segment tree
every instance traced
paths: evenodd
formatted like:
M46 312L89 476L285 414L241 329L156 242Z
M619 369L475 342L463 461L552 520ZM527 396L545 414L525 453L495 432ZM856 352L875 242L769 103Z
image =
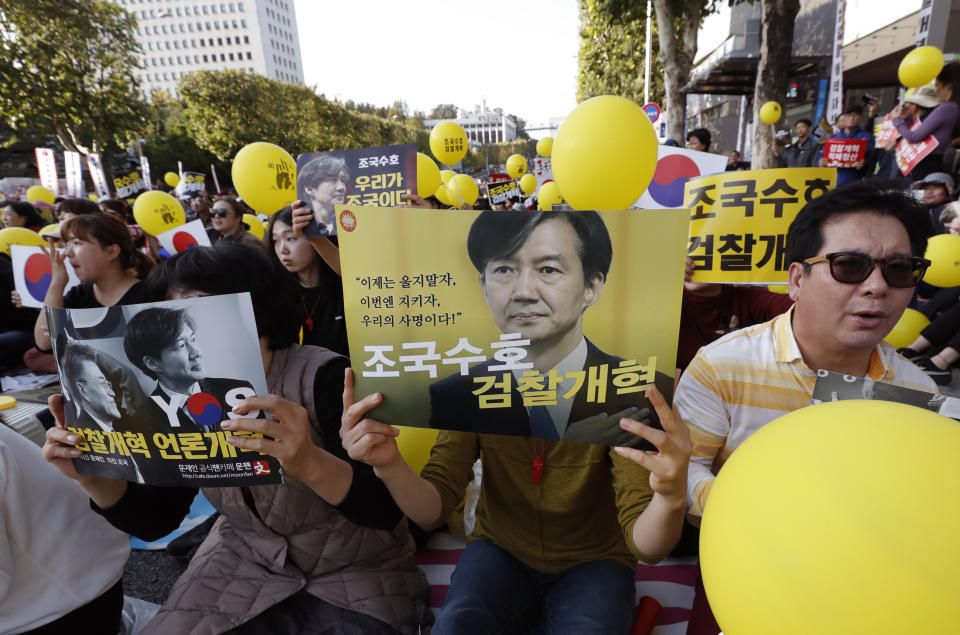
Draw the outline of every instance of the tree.
M438 104L430 113L427 119L453 119L457 118L457 108L452 104Z
M205 172L211 164L215 165L221 187L226 187L231 183L229 166L219 161L214 154L201 148L188 130L184 104L163 92L154 93L149 105L148 124L141 149L150 161L153 178L158 178L168 171L177 172L178 162L182 162L185 170Z
M768 101L782 102L786 94L792 54L794 25L800 6L799 0L762 0L761 48L754 94L754 137L752 163L753 169L775 168L775 158L772 147L774 140L771 126L762 123L759 116L759 108Z
M53 134L65 149L86 154L124 147L145 122L146 105L139 99L138 68L141 49L134 36L136 21L133 15L122 8L105 0L0 0L0 112L6 124L15 129L26 126Z
M644 96L645 17L624 14L622 19L612 22L609 15L603 8L602 0L580 0L580 43L577 99L581 101L600 95L618 95L642 104ZM664 94L663 79L663 69L660 63L656 24L651 35L654 41L651 52L651 83L649 94L651 100L662 104Z

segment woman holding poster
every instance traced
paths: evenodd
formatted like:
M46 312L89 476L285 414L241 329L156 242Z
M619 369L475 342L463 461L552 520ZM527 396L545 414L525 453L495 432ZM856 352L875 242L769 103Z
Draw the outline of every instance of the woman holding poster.
M238 416L266 409L272 419L232 419L221 422L222 430L261 433L270 438L228 437L234 447L276 456L286 477L283 484L252 487L204 488L204 494L222 514L166 601L143 633L315 633L337 625L337 632L414 635L432 623L426 580L413 561L414 545L403 516L386 489L369 468L348 458L339 441L340 401L347 359L324 348L296 345L300 325L294 292L266 255L239 245L221 244L214 247L196 247L170 258L150 278L152 288L161 296L172 299L250 291L269 395L245 398L232 411ZM57 398L50 403L59 425L49 430L43 456L84 487L99 511L113 526L146 540L155 540L177 527L186 515L197 490L193 488L159 487L101 478L78 477L70 459L79 455L78 440L62 427L62 401Z
M907 144L918 144L932 137L937 145L909 173L912 179L919 180L931 173L942 171L944 152L954 138L960 137L960 63L955 62L946 65L936 79L935 88L924 86L915 89L912 95L905 100L904 106L897 106L891 111L892 121ZM916 111L912 104L931 110L926 116L913 116Z

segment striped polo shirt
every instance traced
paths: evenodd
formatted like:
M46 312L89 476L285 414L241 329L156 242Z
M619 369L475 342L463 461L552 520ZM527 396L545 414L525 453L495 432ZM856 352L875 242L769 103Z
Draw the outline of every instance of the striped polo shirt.
M759 428L785 414L809 405L818 375L804 363L791 326L792 309L768 322L735 331L700 349L680 379L673 403L690 430L693 446L688 475L688 513L694 523L698 523L715 476L734 450ZM936 385L921 369L897 354L891 345L881 341L872 352L868 372L869 378L937 394Z

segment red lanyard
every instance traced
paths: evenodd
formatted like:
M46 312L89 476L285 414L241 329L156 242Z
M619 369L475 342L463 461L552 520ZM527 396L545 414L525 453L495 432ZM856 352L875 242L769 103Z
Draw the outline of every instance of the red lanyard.
M311 310L307 311L306 303L303 296L301 294L301 301L306 314L305 324L308 328L308 330L312 332L314 325L313 321L312 316L318 305L323 295L322 292L315 301L313 306Z
M532 468L531 477L532 483L537 484L541 483L543 474L544 466L543 458L549 443L549 440L544 440L543 448L538 452L533 438L531 438L531 444L534 455L532 462Z

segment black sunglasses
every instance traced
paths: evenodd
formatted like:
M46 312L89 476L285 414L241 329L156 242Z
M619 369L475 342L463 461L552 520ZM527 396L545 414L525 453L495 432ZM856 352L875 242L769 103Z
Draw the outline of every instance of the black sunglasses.
M924 273L932 262L924 258L909 256L893 256L881 259L875 259L867 254L856 252L837 252L802 260L806 266L829 260L831 275L836 281L849 284L858 284L867 279L874 269L875 264L879 264L882 276L889 286L899 288L913 287L922 280Z
M229 213L231 213L226 210L222 209L214 209L216 210L212 210L211 215L212 217L216 217L221 218L226 217Z

